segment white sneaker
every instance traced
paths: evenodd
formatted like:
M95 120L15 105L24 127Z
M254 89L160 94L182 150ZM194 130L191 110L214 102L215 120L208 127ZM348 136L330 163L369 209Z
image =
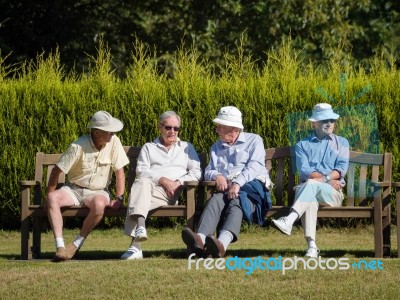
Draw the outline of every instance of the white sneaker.
M141 226L135 230L135 237L134 241L137 242L143 242L147 240L148 239L147 235L147 231L145 227Z
M272 220L273 224L282 232L285 234L290 235L291 235L292 227L292 225L288 222L286 217L282 217L276 220Z
M140 250L136 248L129 248L127 251L122 254L121 259L124 260L130 260L139 259L143 259L143 255L142 250Z
M318 258L320 250L317 248L309 248L306 253L305 256L305 257L314 258Z

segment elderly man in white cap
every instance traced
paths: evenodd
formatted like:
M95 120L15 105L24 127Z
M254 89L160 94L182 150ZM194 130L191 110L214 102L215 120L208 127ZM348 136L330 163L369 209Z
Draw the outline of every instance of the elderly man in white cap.
M308 245L308 249L305 256L308 257L317 258L319 254L319 250L316 244L316 235L317 213L319 206L329 206L336 207L341 206L343 198L342 189L345 185L344 177L348 169L349 163L349 142L345 138L338 136L333 133L335 122L340 116L333 112L331 105L325 103L321 103L314 106L313 112L309 120L313 123L314 131L309 137L297 143L295 147L296 161L296 167L300 174L300 185L295 187L295 202L292 207L290 214L277 220L273 220L273 224L283 233L290 235L293 224L300 217Z
M229 244L236 241L239 235L243 214L239 198L239 192L245 184L255 181L264 185L270 182L268 172L265 167L265 151L262 138L255 134L243 132L242 113L234 106L221 107L217 117L213 121L216 125L216 131L220 139L211 146L210 161L206 168L204 176L206 180L216 181L216 191L209 200L201 216L197 233L192 232L188 227L182 231L182 238L191 253L195 253L199 257L211 256L216 258L224 256ZM220 223L218 239L213 236L216 231Z
M71 259L82 245L88 235L102 219L106 205L116 209L122 205L125 186L125 177L124 168L129 162L120 140L114 133L123 130L123 123L105 111L97 111L90 120L90 133L79 138L69 146L51 172L48 185L46 206L48 210L48 216L56 244L56 253L54 258L55 262ZM80 205L89 207L89 214L85 219L79 234L72 243L65 247L62 231L63 225L63 219L61 213L61 207ZM113 170L116 177L116 194L114 200L110 201L111 197L108 188L112 175ZM68 174L68 182L61 189L56 189L60 173Z

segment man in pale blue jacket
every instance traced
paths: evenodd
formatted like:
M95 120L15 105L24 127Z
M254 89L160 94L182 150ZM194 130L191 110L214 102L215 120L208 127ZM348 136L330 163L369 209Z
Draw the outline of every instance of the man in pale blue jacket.
M313 124L315 130L313 134L296 144L295 149L297 170L299 171L301 184L295 187L295 202L289 215L273 221L274 226L287 235L291 234L293 223L300 217L308 247L305 257L317 258L319 254L319 250L316 244L316 234L317 214L319 206L329 206L336 207L341 206L343 198L342 189L345 185L344 177L348 169L349 163L349 142L345 138L335 135L333 132L336 120L341 116L333 112L331 105L325 103L321 103L314 106L313 114L309 119Z

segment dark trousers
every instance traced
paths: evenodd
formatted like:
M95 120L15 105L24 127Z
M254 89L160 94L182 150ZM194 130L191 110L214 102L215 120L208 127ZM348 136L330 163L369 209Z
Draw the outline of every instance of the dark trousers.
M201 216L200 220L200 224L197 232L206 235L212 235L217 229L218 224L220 224L220 230L226 230L231 232L234 237L232 242L235 242L238 238L242 221L243 215L242 210L240 206L239 198L228 200L226 193L219 192L214 194L209 200Z

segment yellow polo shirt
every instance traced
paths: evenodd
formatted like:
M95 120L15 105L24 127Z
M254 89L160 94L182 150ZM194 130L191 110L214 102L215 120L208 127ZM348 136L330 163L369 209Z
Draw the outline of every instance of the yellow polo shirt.
M66 151L62 155L57 165L65 174L68 174L68 182L93 190L101 190L107 188L111 180L113 171L119 170L129 163L129 160L124 150L120 140L115 134L110 141L100 151L96 149L90 134L88 134L81 137L70 145Z

